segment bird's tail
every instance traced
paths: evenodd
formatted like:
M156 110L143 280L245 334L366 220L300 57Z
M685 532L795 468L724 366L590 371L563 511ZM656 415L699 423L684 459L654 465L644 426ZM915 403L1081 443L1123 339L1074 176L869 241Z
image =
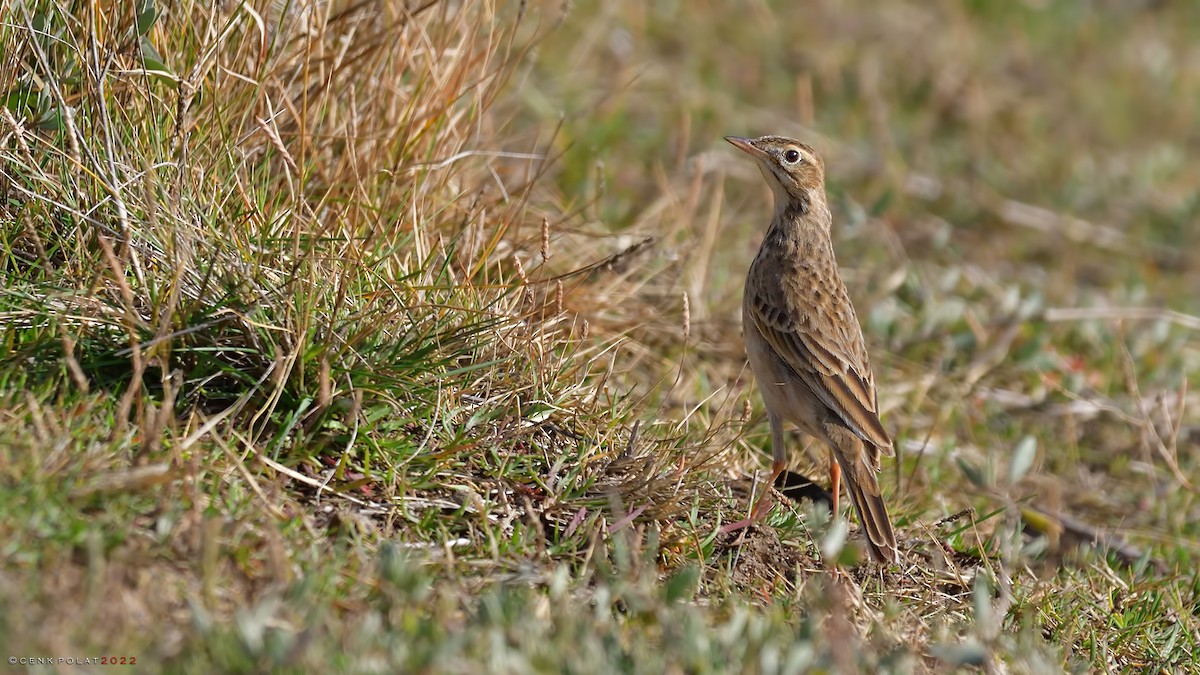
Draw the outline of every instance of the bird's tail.
M896 537L884 502L874 469L863 461L845 461L841 452L835 453L845 475L844 479L861 521L872 557L878 562L899 563L899 556Z

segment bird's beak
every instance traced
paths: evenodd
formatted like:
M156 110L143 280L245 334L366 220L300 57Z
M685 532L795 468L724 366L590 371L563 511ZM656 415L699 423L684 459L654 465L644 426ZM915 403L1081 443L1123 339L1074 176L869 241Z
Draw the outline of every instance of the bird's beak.
M766 153L754 145L752 139L734 136L728 136L724 139L739 149L757 158L762 158L766 157Z

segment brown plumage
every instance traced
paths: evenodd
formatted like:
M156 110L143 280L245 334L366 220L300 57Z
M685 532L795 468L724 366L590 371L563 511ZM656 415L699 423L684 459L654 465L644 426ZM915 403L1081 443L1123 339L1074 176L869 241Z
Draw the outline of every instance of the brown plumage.
M769 229L747 275L743 306L744 333L750 364L767 408L772 435L773 469L770 485L783 469L787 456L783 433L784 420L828 444L835 460L831 465L835 514L841 473L845 474L847 488L864 527L872 556L879 561L898 562L896 539L876 478L881 454L894 455L892 443L879 418L875 385L861 329L837 265L830 236L831 218L825 195L823 161L811 147L784 137L766 136L755 139L727 137L728 141L755 158L775 197L775 210ZM766 514L756 505L752 520Z

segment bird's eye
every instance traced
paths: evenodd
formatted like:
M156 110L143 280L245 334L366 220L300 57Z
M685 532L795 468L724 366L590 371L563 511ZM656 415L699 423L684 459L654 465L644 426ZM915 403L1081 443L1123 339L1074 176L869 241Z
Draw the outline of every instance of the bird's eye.
M801 158L801 154L798 150L791 148L786 151L783 156L785 161L790 164L795 164L799 162Z

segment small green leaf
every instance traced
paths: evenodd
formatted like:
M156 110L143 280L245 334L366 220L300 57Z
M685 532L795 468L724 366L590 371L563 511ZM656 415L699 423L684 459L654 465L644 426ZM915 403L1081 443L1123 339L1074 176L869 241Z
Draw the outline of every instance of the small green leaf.
M464 432L469 431L483 422L488 420L493 412L490 408L485 408L481 407L471 414L461 428Z
M689 601L695 593L699 576L699 569L694 565L690 565L680 570L669 579L665 586L665 597L668 602Z
M24 117L32 112L37 106L39 99L37 94L32 87L26 84L18 84L3 95L3 106L16 116L20 117Z
M146 0L139 12L137 18L137 34L144 37L151 29L157 20L159 15L153 0Z
M46 13L42 12L37 12L32 15L30 22L30 26L34 34L40 36L44 36L48 31L49 23L49 19Z
M837 518L832 523L828 531L821 544L821 552L822 558L828 561L837 560L845 544L849 530L849 526L846 520L842 518Z
M930 647L931 655L943 662L955 666L983 666L986 662L987 655L983 646L976 642L971 641L960 644L935 644Z
M984 476L980 469L961 457L957 457L956 461L966 477L974 484L979 487L986 487L986 481Z
M895 194L892 190L889 189L884 191L882 195L873 203L869 210L872 217L877 217L885 212L890 205L894 198Z
M163 59L149 39L144 36L140 38L140 49L143 62L143 67L148 71L158 71L170 73L170 71L163 61Z
M284 421L281 427L277 432L272 442L272 446L271 455L273 459L277 459L281 448L286 440L290 437L291 432L295 428L315 399L311 396L302 398L295 410L293 410L286 414Z
M528 406L524 413L524 417L531 423L538 424L550 418L556 411L555 407L547 403L538 401Z
M1014 484L1020 481L1032 466L1036 457L1037 441L1034 436L1025 436L1018 444L1014 450L1009 465L1009 483Z
M980 632L986 636L990 636L994 619L992 602L993 598L992 586L988 578L982 572L975 575L972 595L975 614L975 623Z
M65 127L62 116L56 109L54 110L49 110L37 119L35 123L36 128L43 131L62 131Z
M1033 538L1021 548L1021 556L1029 558L1035 558L1042 555L1049 547L1049 543L1047 538L1043 536L1038 536Z

